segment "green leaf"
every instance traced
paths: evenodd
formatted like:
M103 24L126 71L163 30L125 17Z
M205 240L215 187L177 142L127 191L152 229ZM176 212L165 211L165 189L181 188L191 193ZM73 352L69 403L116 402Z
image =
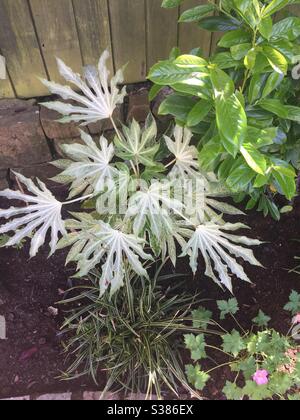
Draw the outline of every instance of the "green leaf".
M279 11L289 4L289 0L272 0L269 5L263 10L262 15L265 18Z
M153 101L157 96L163 88L163 86L154 84L150 90L149 95L149 101Z
M277 164L272 167L272 174L281 191L283 195L285 195L288 200L290 200L295 197L296 193L296 184L295 179L296 175L294 170L292 166L286 164L286 162L283 162L283 165Z
M251 43L243 43L245 44L241 44L231 47L230 51L233 58L238 61L239 60L243 59L248 53L252 46Z
M247 118L245 110L235 94L234 94L229 97L221 97L216 99L216 112L217 124L222 144L224 146L228 153L235 157L244 141L247 131Z
M174 8L180 6L183 2L185 0L163 0L162 5L163 8Z
M249 185L255 176L256 174L248 165L241 162L229 175L226 180L226 183L233 192L238 192L247 191Z
M224 320L227 315L235 315L239 310L239 308L238 303L236 298L232 298L227 301L224 300L218 301L217 302L218 307L221 312L220 315L220 319L223 320Z
M195 336L194 334L190 334L184 336L186 348L191 351L191 356L192 360L197 361L198 361L207 357L205 349L206 347L205 337L204 334L202 334Z
M259 310L259 312L256 318L253 319L253 323L254 323L260 327L268 327L268 325L271 320L271 318L265 314L262 310Z
M219 31L223 32L235 30L240 28L241 24L239 21L233 18L228 17L224 16L211 16L213 17L208 17L203 19L199 22L199 26L203 29L214 32Z
M223 389L223 392L228 400L235 401L241 400L243 396L241 388L240 388L235 384L237 383L232 383L228 381L226 381L226 384Z
M263 109L272 113L283 119L287 119L288 117L288 112L284 104L282 104L280 100L276 99L264 99L259 102L259 106Z
M195 104L195 102L193 98L187 96L183 96L175 93L170 95L164 100L160 106L159 111L159 115L173 115L177 119L183 122L186 122L189 114L193 108Z
M295 41L300 35L300 18L298 17L289 17L287 18L282 20L274 24L272 32L272 39L285 39L291 41Z
M172 61L176 60L181 54L181 51L179 47L173 47L169 55L169 60Z
M285 108L288 114L288 119L296 122L300 124L300 109L299 107L286 105Z
M246 344L245 342L238 331L234 330L233 330L231 334L227 334L222 337L223 343L222 347L224 351L231 354L235 357L237 357L241 351L245 349L246 348Z
M222 48L230 48L236 45L247 43L251 41L251 34L242 29L237 29L239 30L232 31L225 34L218 43L218 46Z
M210 377L209 375L202 371L199 365L194 366L190 365L186 366L186 374L189 382L199 391L203 391Z
M213 106L211 102L203 100L201 100L194 106L188 115L187 122L187 126L192 127L196 126L197 125L204 120L211 110Z
M270 95L280 84L283 80L284 78L283 74L275 72L268 77L268 78L265 86L263 90L262 97L263 99Z
M208 15L213 12L216 8L215 5L211 4L206 4L208 5L201 5L191 9L185 11L181 16L179 20L179 22L193 22L201 20L204 17Z
M227 73L226 73L222 70L218 68L213 68L210 73L211 77L211 81L215 92L215 96L218 97L221 95L223 97L227 97L233 95L233 94L235 90L235 86L233 81Z
M153 66L151 69L148 78L154 83L165 86L166 85L172 85L177 83L182 82L198 75L194 67L190 68L191 67L181 65L177 65L173 62L167 61L161 61ZM201 77L201 70L199 66L198 72Z
M249 167L259 174L264 175L266 171L267 167L267 162L264 156L250 143L244 143L240 150Z
M258 27L259 31L265 39L269 40L271 38L272 34L273 26L273 22L271 17L267 17L263 19L262 19Z
M268 46L263 46L263 52L269 63L276 72L279 73L286 75L288 68L288 64L286 58L277 50L272 47Z
M244 387L242 391L243 395L248 396L250 400L262 400L267 399L272 397L272 392L268 389L268 385L258 385L253 381L248 380L250 381L246 381L246 386Z
M246 57L245 55L244 63L245 67L250 70L251 70L255 67L257 56L257 49L253 48L247 53Z
M219 136L216 136L203 146L203 147L199 154L199 164L201 168L202 169L209 172L215 170L215 167L218 162L221 155L224 151L222 144L221 145Z
M233 67L237 67L239 64L239 62L233 59L233 58L230 52L223 52L221 53L215 54L212 58L211 63L217 65L219 68L223 70L233 68Z
M253 104L256 100L260 98L260 96L263 84L264 78L260 75L262 74L256 74L252 76L249 87L248 94L248 99L250 104Z
M253 356L249 357L248 355L247 359L243 360L240 361L234 364L231 371L238 372L242 371L244 376L246 380L251 379L252 377L255 373L257 369L257 364L255 359Z
M208 64L206 60L205 60L201 57L194 55L185 54L180 56L175 59L174 64L181 68L189 68L196 71L203 70Z
M207 327L211 320L213 316L213 314L211 311L207 310L203 307L199 307L197 310L192 311L193 325L194 329L195 328L207 329Z
M292 313L292 315L295 315L300 312L300 294L294 290L293 290L289 297L289 302L285 305L284 310L288 311Z

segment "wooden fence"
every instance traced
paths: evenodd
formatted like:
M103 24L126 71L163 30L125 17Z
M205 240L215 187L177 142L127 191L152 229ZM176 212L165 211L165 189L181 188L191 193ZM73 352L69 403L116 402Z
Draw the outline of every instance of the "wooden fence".
M55 57L60 57L75 70L80 72L83 65L95 63L104 49L109 48L112 57L110 65L113 70L127 63L126 83L144 81L149 67L158 60L166 58L172 48L177 45L185 52L196 46L200 46L207 55L215 43L214 36L192 24L178 24L178 16L183 10L206 2L206 0L186 0L180 9L165 10L161 8L161 0L0 0L0 53L6 58L8 75L6 80L0 80L0 97L32 97L46 95L47 91L37 78L39 77L60 81L56 66Z

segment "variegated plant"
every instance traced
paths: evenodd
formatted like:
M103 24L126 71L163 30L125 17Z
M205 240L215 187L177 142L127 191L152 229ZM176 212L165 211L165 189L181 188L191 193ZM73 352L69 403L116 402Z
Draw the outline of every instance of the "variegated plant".
M51 255L58 249L70 247L67 263L76 262L79 277L86 275L96 267L101 268L100 291L102 296L109 288L112 295L121 287L129 270L146 277L147 273L146 267L154 258L170 259L175 267L178 255L189 256L193 274L197 272L199 253L203 256L206 267L206 274L218 283L232 291L232 273L244 281L250 281L236 257L255 265L260 265L249 246L258 245L259 241L229 233L247 227L239 223L235 224L226 223L223 219L223 214L238 215L242 212L218 199L227 192L213 175L205 173L200 168L191 133L188 129L176 126L172 137L159 138L156 123L152 115L148 117L145 126L141 127L136 121L119 131L113 119L115 109L124 99L126 89L119 90L118 85L124 80L121 70L110 81L105 62L109 55L105 52L100 59L98 68L91 67L85 68L84 79L74 73L62 61L58 60L59 69L62 76L83 93L74 92L70 87L43 81L52 93L59 95L65 100L75 101L79 106L61 102L50 102L43 105L64 115L62 122L77 121L83 124L110 118L116 130L115 140L111 143L103 136L96 142L86 132L81 131L82 143L62 146L67 158L53 163L63 172L53 179L58 183L70 185L69 201L62 203L57 200L41 181L37 180L37 184L16 173L20 185L24 184L28 193L9 190L1 191L0 196L25 202L26 206L0 210L0 218L13 219L1 226L0 234L15 232L6 245L14 245L26 237L31 237L30 257L34 257L46 239L47 232L51 230ZM61 210L63 206L67 206L77 201L82 203L82 211L70 214L70 218L63 220Z

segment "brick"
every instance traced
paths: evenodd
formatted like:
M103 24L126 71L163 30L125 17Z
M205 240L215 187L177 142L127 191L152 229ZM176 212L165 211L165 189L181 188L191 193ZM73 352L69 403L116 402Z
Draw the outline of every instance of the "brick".
M4 99L0 100L0 112L1 114L13 112L16 113L22 112L31 108L37 104L35 103L37 103L35 99L26 100L16 99Z
M150 111L150 106L148 97L148 93L149 93L147 89L141 89L140 91L133 93L129 96L129 102L128 109L127 122L129 122L133 119L134 119L139 122L144 122L146 119Z
M62 393L58 394L48 394L42 395L36 398L36 400L41 401L70 401L72 398L72 394L70 393Z
M79 126L75 123L68 123L64 124L57 121L62 118L62 115L56 112L57 111L50 110L46 108L41 105L41 110L40 114L41 124L46 135L48 139L55 140L53 139L75 138L80 135L79 131ZM86 130L85 128L81 127L80 128Z
M47 183L49 179L54 177L61 171L49 163L44 163L46 164L35 165L27 167L19 168L14 168L13 170L18 173L20 173L26 177L31 179L38 178L42 181ZM10 176L12 181L14 181L14 177L12 172Z
M13 107L0 110L0 169L4 169L13 167L26 166L50 161L52 158L43 130L40 124L39 107L36 106L24 107L18 111Z
M83 395L83 400L90 401L99 401L101 398L106 401L113 400L117 401L120 400L120 395L117 393L111 393L109 392L104 394L103 398L101 392L84 392Z

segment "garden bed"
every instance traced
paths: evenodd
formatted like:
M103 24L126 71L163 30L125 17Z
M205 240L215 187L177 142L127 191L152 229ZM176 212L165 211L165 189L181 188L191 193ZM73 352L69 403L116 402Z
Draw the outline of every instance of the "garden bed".
M0 314L5 317L7 324L7 341L0 341L0 398L41 393L93 390L98 390L105 385L105 374L99 378L100 383L98 388L89 378L82 378L76 381L64 382L58 378L67 367L62 350L63 337L60 332L60 327L64 317L64 308L56 305L70 285L69 279L72 274L72 268L64 266L66 251L57 252L55 256L47 259L48 251L46 246L34 260L28 261L28 244L19 251L14 249L0 249ZM251 322L260 308L272 318L271 326L284 333L289 327L291 320L289 314L283 310L292 289L300 291L300 276L287 271L295 265L294 256L300 254L300 243L292 241L300 236L300 201L298 200L292 213L285 215L279 223L256 212L250 213L244 220L252 229L250 236L267 242L254 251L266 269L249 266L247 270L254 284L250 285L235 280L235 293L240 305L239 320L244 328L251 328ZM230 297L210 280L204 278L202 269L194 279L191 275L186 281L186 291L200 289L203 299L212 299L205 304L216 313L216 300ZM205 398L216 399L223 398L221 391L230 374L225 370L216 372L205 393ZM189 272L188 263L181 259L178 263L177 272ZM235 326L227 319L225 327L229 330ZM221 363L224 356L216 355L217 361ZM55 314L51 308L58 308L58 315ZM4 205L0 200L0 207Z

